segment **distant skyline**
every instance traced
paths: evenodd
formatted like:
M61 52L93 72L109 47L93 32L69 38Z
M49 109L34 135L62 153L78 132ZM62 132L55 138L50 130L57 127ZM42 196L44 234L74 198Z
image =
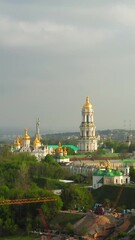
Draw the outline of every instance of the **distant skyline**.
M108 129L135 129L135 112L134 107L135 85L135 1L119 0L115 1L109 0L37 0L0 0L0 128L21 129L27 128L35 130L36 119L39 117L42 129L46 132L54 132L79 131L79 127L81 122L81 110L87 96L89 96L95 112L95 122L97 130Z

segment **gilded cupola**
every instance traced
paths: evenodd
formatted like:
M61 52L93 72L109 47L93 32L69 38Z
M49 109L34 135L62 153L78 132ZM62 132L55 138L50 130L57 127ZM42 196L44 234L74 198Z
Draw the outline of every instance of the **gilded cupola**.
M64 147L63 154L66 155L67 155L67 151L66 147Z
M18 147L22 146L21 145L21 140L19 136L18 135L15 141L15 145Z
M40 140L38 136L38 134L36 134L36 139L35 137L34 144L32 144L36 147L37 146L41 146L41 144Z
M63 150L60 142L59 142L57 150L56 148L56 153L63 153Z
M30 140L30 136L28 134L28 129L26 127L25 131L25 135L23 136L23 140Z
M86 98L86 101L84 105L83 104L83 109L92 109L92 103L91 105L88 95Z

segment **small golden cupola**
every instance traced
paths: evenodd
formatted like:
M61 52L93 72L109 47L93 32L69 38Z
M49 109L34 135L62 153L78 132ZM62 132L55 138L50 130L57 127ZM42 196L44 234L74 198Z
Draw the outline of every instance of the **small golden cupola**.
M23 146L25 147L29 147L30 145L30 136L28 134L28 129L26 127L25 132L25 134L22 139L23 141Z
M20 149L21 145L21 140L19 136L18 135L15 141L15 145L17 149Z
M83 104L83 109L92 109L92 103L91 105L88 95L86 98L86 101L84 105Z
M106 164L106 168L109 172L111 169L111 162L108 160L107 160Z
M64 147L63 154L65 156L67 156L67 151L66 147Z
M28 129L26 127L25 131L25 135L23 136L23 140L30 140L30 136L28 134Z
M63 150L60 142L59 141L58 148L56 149L56 153L60 155L63 155Z
M36 137L33 144L35 146L33 147L37 147L36 148L41 146L41 142L39 138L38 134L36 134Z

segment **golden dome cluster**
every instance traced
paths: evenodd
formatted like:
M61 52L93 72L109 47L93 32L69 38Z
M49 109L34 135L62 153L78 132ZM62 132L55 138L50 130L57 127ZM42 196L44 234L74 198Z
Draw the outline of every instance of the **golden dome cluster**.
M55 151L55 153L59 155L59 154L62 155L67 155L67 151L66 147L62 148L62 146L60 142L59 141L58 147Z
M56 153L63 153L63 151L61 143L59 142L57 150L56 148Z
M20 136L17 136L16 140L15 141L15 146L19 147L23 146L24 142L29 141L30 143L31 138L28 134L28 130L26 127L25 132L25 133L23 137L21 139ZM41 142L38 134L37 133L33 144L35 147L40 147L41 146Z

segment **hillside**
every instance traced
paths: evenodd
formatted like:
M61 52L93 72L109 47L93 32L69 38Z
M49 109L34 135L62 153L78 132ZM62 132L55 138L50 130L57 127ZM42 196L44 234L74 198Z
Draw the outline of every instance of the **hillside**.
M96 202L103 203L105 199L109 199L112 204L115 202L118 195L120 191L121 187L122 186L102 186L102 187L92 191L92 194ZM123 191L121 195L118 203L118 207L121 207L130 209L135 208L135 204L134 200L135 196L135 188L134 184L133 186L129 185L131 186L125 186Z

